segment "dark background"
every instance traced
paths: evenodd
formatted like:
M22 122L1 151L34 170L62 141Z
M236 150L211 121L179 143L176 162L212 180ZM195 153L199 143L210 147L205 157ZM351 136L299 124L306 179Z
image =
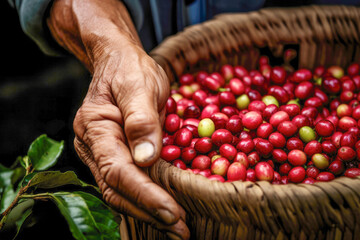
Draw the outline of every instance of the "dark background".
M35 138L42 134L46 134L57 141L64 140L66 147L57 168L72 168L80 175L88 178L88 170L77 157L73 147L73 137L72 122L76 112L86 92L88 84L91 79L88 73L79 62L72 57L50 57L42 53L35 43L22 32L17 13L5 0L0 2L1 44L1 56L2 62L0 70L0 163L9 166L20 155L25 155L29 145Z
M72 127L73 118L86 93L91 77L85 69L77 60L70 56L66 57L52 57L44 55L33 41L26 36L22 31L16 11L8 4L7 0L0 0L0 17L1 31L0 38L1 48L0 55L1 59L0 72L0 163L8 167L15 161L16 157L26 155L30 143L40 135L45 134L58 141L65 140L65 149L58 163L53 169L64 171L73 169L84 182L95 183L88 169L77 156L73 146L74 133ZM33 211L38 223L30 228L25 229L18 237L18 239L72 239L66 222L53 204L49 202L42 202L35 205ZM0 239L13 239L6 235L0 235Z

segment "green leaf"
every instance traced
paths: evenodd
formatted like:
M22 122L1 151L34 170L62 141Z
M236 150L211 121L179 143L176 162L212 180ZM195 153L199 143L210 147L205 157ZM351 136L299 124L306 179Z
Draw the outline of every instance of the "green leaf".
M48 189L70 184L84 187L91 186L81 181L73 171L68 171L63 173L59 171L44 171L46 172L33 173L26 176L23 181L22 186L27 186L25 185L29 184L29 187L34 187Z
M19 201L19 202L9 213L7 216L3 230L15 229L16 231L14 238L16 238L16 237L20 231L26 219L31 215L33 206L35 201L32 199L27 199Z
M14 170L12 170L6 167L1 164L0 165L0 195L1 195L5 188L9 185L11 185L11 178L13 174Z
M16 238L20 232L21 228L22 228L23 224L29 217L32 213L32 208L28 208L28 210L27 208L16 222L16 230L17 228L16 234L13 239L17 239Z
M0 164L0 213L4 212L14 199L17 193L13 188L12 179L13 175L15 171L8 168Z
M9 185L3 189L3 192L1 196L0 203L0 213L3 213L11 204L15 198L17 194L17 191L14 191L13 186L11 185Z
M14 162L13 163L11 167L9 168L13 169L17 167L21 166L25 168L23 165L22 159L24 158L22 156L18 156Z
M25 169L21 167L18 167L13 170L13 173L11 177L11 183L14 185L20 181L25 175Z
M81 191L75 192L66 192L48 193L51 199L57 206L69 225L70 230L74 238L80 240L109 240L120 239L119 226L115 219L115 218L110 209L104 202L92 195Z
M39 136L30 146L28 151L28 155L31 161L33 168L38 171L45 170L46 170L55 165L64 147L64 143L63 141L59 142L49 138L44 134L44 135Z

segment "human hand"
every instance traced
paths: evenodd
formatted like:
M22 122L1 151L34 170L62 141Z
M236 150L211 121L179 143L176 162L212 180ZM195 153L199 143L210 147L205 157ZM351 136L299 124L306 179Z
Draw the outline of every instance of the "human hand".
M85 164L88 165L103 195L105 201L121 212L146 222L161 230L166 231L170 237L189 238L189 231L185 223L185 212L167 192L151 181L140 167L146 167L152 165L159 157L162 144L162 132L161 128L165 113L165 105L169 92L169 82L162 68L144 52L125 8L119 1L113 0L99 1L56 0L53 4L48 21L49 27L53 36L61 45L79 58L88 68L93 75L88 92L82 105L75 116L74 124L75 138L74 142L76 151Z

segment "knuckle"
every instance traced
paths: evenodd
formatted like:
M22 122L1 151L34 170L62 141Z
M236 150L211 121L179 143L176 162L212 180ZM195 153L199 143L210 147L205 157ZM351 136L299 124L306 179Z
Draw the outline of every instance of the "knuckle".
M117 198L116 194L114 194L113 190L105 184L104 183L102 188L103 189L101 189L104 201L106 202L112 206L116 207L118 210L122 211L124 210L123 201L122 201L118 198Z
M92 156L91 152L87 146L82 141L77 138L79 137L75 137L74 140L74 147L80 159L86 164L87 164L92 160Z
M136 139L140 137L151 133L155 131L154 130L158 128L158 125L160 125L159 120L159 116L155 117L154 114L142 112L135 112L137 113L132 113L126 118L125 123L125 133L128 139L131 140Z
M86 111L82 105L78 110L75 116L73 123L73 127L75 135L80 137L80 139L82 139L85 132L85 128L87 120L86 119L86 115L85 113Z

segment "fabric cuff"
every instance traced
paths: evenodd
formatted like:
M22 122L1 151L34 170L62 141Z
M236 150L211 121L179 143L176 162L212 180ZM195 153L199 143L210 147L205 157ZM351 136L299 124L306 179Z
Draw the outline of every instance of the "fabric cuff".
M53 56L57 56L66 55L66 51L58 45L51 35L45 21L49 10L53 0L8 0L11 6L15 7L18 13L21 27L25 34L29 36L39 47L45 54ZM143 9L139 0L123 0L123 1L129 12L133 20L135 27L139 31L143 25L144 17Z
M142 6L139 0L123 0L122 2L124 3L127 8L135 26L138 32L139 32L143 25L144 19L144 14Z
M52 0L12 0L17 11L19 16L20 22L21 27L25 34L29 36L39 47L44 53L48 55L55 56L66 55L66 51L59 46L57 42L53 39L47 26L45 20L52 2Z

